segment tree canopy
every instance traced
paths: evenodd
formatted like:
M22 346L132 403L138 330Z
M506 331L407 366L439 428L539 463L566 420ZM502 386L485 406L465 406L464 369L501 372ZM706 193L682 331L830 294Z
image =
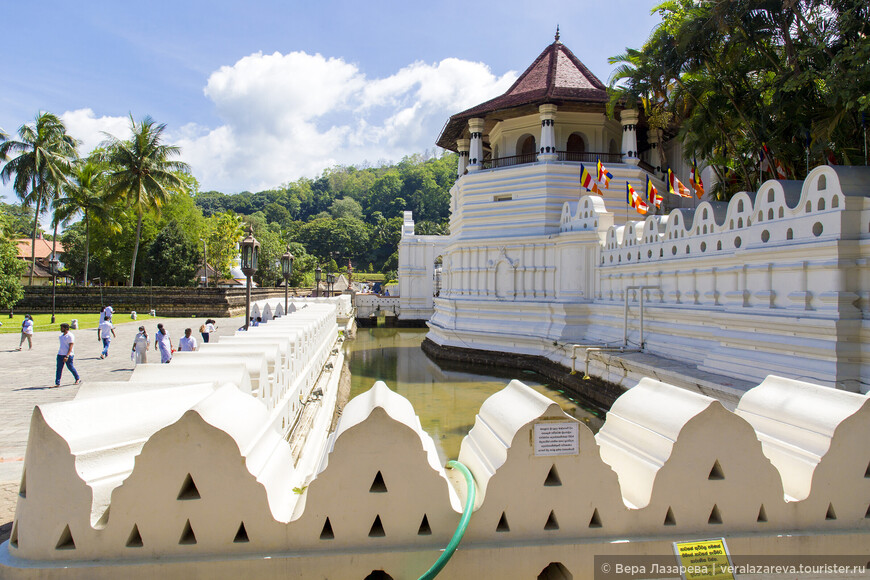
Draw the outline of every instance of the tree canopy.
M774 178L776 161L788 178L803 178L808 168L821 163L864 164L864 130L870 116L870 4L863 0L667 0L655 8L663 20L640 49L631 49L609 60L618 65L611 78L611 105L642 106L651 129L681 140L687 157L703 157L716 171L719 183L717 193L723 198L740 189L754 189L763 179ZM761 172L761 151L766 151L771 169Z

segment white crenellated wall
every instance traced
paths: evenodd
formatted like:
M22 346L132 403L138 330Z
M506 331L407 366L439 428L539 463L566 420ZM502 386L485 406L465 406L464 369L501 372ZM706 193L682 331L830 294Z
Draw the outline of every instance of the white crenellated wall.
M571 367L571 344L621 345L626 332L629 347L640 347L639 291L628 290L629 313L627 328L623 320L627 287L644 285L644 352L680 362L704 372L757 383L769 372L852 391L868 391L870 380L870 168L820 166L802 182L766 181L757 192L738 192L728 204L705 201L691 208L624 221L625 202L595 195L561 200L558 220L545 212L561 186L555 176L542 188L515 178L515 201L494 203L471 202L476 190L507 191L506 176L480 172L458 184L462 208L445 250L442 291L429 322L429 337L436 345L539 355ZM637 373L613 374L596 358L591 365L595 374L630 387L641 378Z
M296 458L286 440L269 425L269 409L232 384L206 384L139 391L96 389L106 394L37 407L34 414L12 536L0 552L0 574L5 578L186 578L191 576L268 578L361 577L379 569L396 578L418 578L435 560L452 535L467 496L465 481L438 463L434 442L423 430L410 402L380 383L347 404L334 432ZM736 412L727 411L718 401L648 378L617 400L597 436L550 400L515 380L485 401L458 455L474 476L478 500L460 547L439 577L535 578L553 561L578 578L592 567L595 555L669 555L672 541L725 537L732 552L739 555L833 556L865 553L870 534L870 404L865 396L772 376L745 394ZM86 452L96 440L132 460L101 510L92 510L101 474L119 463L113 454ZM562 433L557 446L541 432ZM133 451L122 449L124 440L136 443Z

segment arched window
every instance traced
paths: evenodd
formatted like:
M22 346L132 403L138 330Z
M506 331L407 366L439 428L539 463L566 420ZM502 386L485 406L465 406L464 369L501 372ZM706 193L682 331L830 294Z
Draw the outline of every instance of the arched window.
M535 155L537 152L536 142L535 137L531 135L528 135L520 138L518 149L518 155L522 155L524 156L531 155Z
M567 160L572 161L584 161L584 154L586 151L586 143L582 134L576 132L571 134L568 138L566 146L567 154Z
M618 155L620 152L617 144L615 140L611 139L609 143L608 150L609 153L613 155Z

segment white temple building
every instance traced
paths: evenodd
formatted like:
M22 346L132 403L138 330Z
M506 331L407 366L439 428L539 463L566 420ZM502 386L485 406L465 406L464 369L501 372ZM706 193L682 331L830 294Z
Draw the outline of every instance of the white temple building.
M868 392L870 382L870 168L817 166L804 181L766 181L755 191L738 193L727 203L670 196L661 178L661 152L678 175L689 177L679 141L660 143L636 110L617 108L614 120L606 115L607 96L604 85L556 38L503 95L450 117L436 143L459 153L458 178L451 191L450 236L415 236L413 216L406 212L399 254L400 320L427 320L430 330L424 347L434 355L461 352L531 355L596 376L626 387L674 362L682 367L666 379L703 392L705 381L721 385L729 377L736 397L771 373L856 392ZM626 183L642 194L649 177L671 207L665 214L641 216L625 202ZM580 187L581 165L594 175L598 159L614 176L600 197Z

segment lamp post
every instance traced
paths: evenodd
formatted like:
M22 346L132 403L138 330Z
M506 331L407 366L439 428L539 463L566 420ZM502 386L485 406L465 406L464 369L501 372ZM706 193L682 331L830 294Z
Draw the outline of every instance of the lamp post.
M289 305L288 300L289 284L289 280L292 274L294 256L290 253L288 244L287 251L281 256L281 262L282 274L285 281L285 305L284 314L287 315Z
M316 293L316 297L320 297L319 290L319 286L322 276L322 269L318 264L318 266L315 270Z
M257 269L260 243L254 238L252 226L249 225L248 234L241 242L241 268L246 277L246 305L245 330L249 330L250 318L250 309L251 297L252 277Z
M51 254L53 255L49 261L50 267L50 271L52 275L52 309L51 324L55 324L55 315L56 293L56 279L58 271L58 266L59 262L57 259L55 254Z
M207 243L205 238L200 238L203 243L203 265L204 283L204 287L208 289L208 283L207 260Z
M103 293L102 288L101 277L94 277L93 280L97 281L100 289L100 310L102 313L103 307Z
M333 293L333 288L332 288L335 281L335 274L331 272L327 274L328 296L328 297L332 297Z

